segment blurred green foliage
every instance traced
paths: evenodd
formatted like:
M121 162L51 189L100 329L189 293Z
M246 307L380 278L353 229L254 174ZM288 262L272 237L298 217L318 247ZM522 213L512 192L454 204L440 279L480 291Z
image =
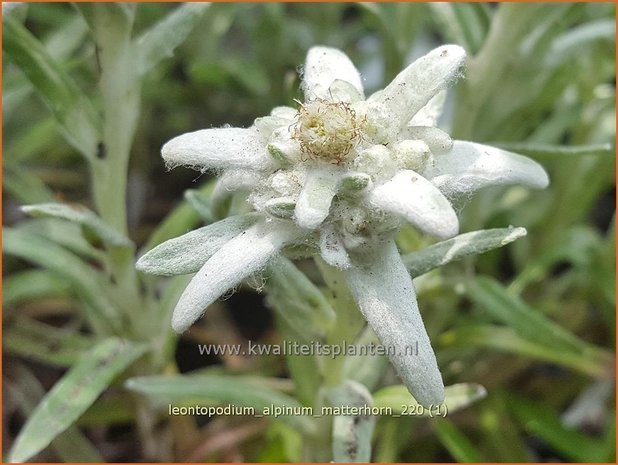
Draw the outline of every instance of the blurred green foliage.
M486 387L488 397L444 419L378 418L372 441L374 461L538 461L615 462L614 350L615 333L615 5L611 3L303 3L218 3L179 12L179 6L166 3L114 4L105 12L118 20L111 38L99 37L110 30L93 27L99 13L61 3L35 3L6 11L3 23L3 321L5 382L4 455L28 418L30 422L13 449L13 459L27 459L47 445L31 442L44 432L51 446L33 457L40 461L170 461L295 461L303 459L300 425L225 416L204 423L195 418L169 417L157 399L193 400L192 377L179 377L176 384L161 375L177 373L185 356L202 363L197 353L186 354L169 327L169 314L188 278L160 279L130 273L135 255L208 219L209 180L186 170L165 173L159 154L160 145L179 133L227 124L245 127L277 105L291 105L299 95L299 70L308 48L319 43L343 49L360 68L368 93L381 87L414 58L442 42L460 43L470 54L466 70L450 95L442 125L456 138L490 143L536 158L550 173L551 187L539 193L516 187L488 190L465 202L460 214L463 232L510 225L526 227L528 235L501 249L430 271L416 280L422 312L447 384L476 383ZM105 156L93 140L111 127L110 114L123 114L122 100L111 110L100 63L107 61L96 41L122 41L144 52L115 79L138 87L136 130L131 146L128 176L116 179L127 191L127 213L112 221L101 208L106 199L96 187ZM260 360L225 357L194 375L211 381L202 396L214 404L234 401L309 404L316 361L265 356ZM268 312L238 324L219 304L186 337L190 344L243 342L242 332ZM102 220L83 211L69 223L56 213L27 220L18 206L56 201L81 203L102 216ZM396 378L384 362L357 363L356 377L381 399ZM397 237L402 252L411 254L432 243L410 228ZM39 400L54 404L63 427L48 426ZM110 243L108 228L124 239L123 223L135 245ZM54 402L78 393L88 399L66 407ZM314 265L302 262L299 267L321 287ZM270 342L278 340L271 324L259 337ZM182 192L198 185L183 201ZM133 377L126 390L120 381Z

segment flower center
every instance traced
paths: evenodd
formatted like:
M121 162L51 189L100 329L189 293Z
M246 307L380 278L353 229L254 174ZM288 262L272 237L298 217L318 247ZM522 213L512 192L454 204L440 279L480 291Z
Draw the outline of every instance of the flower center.
M294 128L292 137L299 141L302 152L312 159L325 161L335 164L341 164L356 158L353 149L361 142L363 134L361 127L363 120L357 117L355 111L345 102L329 102L321 99L317 99L300 105L297 115L297 122Z

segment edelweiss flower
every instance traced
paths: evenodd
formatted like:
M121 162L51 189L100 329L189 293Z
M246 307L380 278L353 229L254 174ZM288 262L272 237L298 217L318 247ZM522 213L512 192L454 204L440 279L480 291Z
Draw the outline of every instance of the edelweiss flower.
M457 78L466 55L460 46L448 45L435 49L407 67L387 87L365 99L360 75L348 57L336 48L314 47L308 53L302 79L305 101L296 108L279 106L248 129L234 128L207 129L181 135L168 142L161 151L168 167L182 165L201 170L215 170L222 173L211 201L220 206L231 191L246 191L253 212L225 219L162 244L141 258L137 266L144 271L164 275L197 272L180 298L173 315L172 328L181 333L197 320L210 304L246 277L262 270L286 245L312 245L327 263L342 270L350 290L364 316L383 344L399 351L390 358L407 387L422 405L442 403L445 389L418 307L412 280L402 262L393 238L401 224L410 223L421 231L444 240L458 234L458 218L448 199L492 185L519 183L541 189L549 184L545 171L535 161L499 149L470 142L454 141L436 126L448 85ZM418 343L418 356L405 356L405 347Z

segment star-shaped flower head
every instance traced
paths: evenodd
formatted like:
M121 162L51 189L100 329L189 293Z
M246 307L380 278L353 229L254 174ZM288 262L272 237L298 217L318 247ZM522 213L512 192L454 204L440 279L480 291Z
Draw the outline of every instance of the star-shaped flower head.
M344 52L326 46L309 49L301 81L306 100L295 107L275 107L269 116L256 119L250 129L224 128L202 130L175 137L162 148L163 157L169 168L182 165L203 171L212 169L222 175L212 196L213 205L221 205L231 192L245 191L253 212L227 218L167 242L149 252L137 262L141 270L158 274L177 274L197 272L178 301L171 326L180 333L194 323L212 302L249 276L263 269L285 246L299 244L313 246L325 262L342 270L358 307L383 344L396 349L390 358L408 389L423 406L443 401L444 390L440 372L419 312L412 280L401 260L393 239L400 225L407 223L436 238L445 239L458 234L458 219L449 199L470 194L486 186L520 183L535 188L546 188L549 179L542 167L530 159L489 146L454 140L435 126L444 102L446 89L459 75L466 56L462 47L445 44L415 61L400 73L388 86L365 99L360 74ZM419 346L418 356L406 355L406 347Z

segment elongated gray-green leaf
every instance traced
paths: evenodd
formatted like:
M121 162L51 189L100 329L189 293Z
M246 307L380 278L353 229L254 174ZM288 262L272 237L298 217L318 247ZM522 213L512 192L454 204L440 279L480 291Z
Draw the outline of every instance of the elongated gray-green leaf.
M444 352L449 349L456 352L466 348L488 348L521 356L552 363L571 368L587 375L603 379L608 379L614 376L615 357L610 352L596 348L588 353L582 354L530 340L519 334L513 328L495 325L475 325L462 326L446 332L441 335L438 341Z
M589 21L571 28L553 41L551 48L547 56L548 65L557 66L564 64L570 59L583 52L587 53L586 47L600 41L604 41L608 44L614 44L616 39L616 27L614 19L600 19L593 21Z
M402 256L405 266L413 277L417 277L433 269L469 255L477 255L506 245L526 235L526 228L502 228L469 232Z
M18 435L9 455L8 462L24 462L47 446L59 434L71 426L108 386L111 382L145 351L145 346L116 338L110 338L101 342L81 358L79 362L70 369L43 399Z
M477 448L471 442L454 424L443 418L436 418L433 423L434 430L439 439L452 456L453 458L462 463L476 463L483 462L481 454Z
M52 440L51 446L62 461L72 463L101 463L105 461L100 455L93 444L81 433L78 427L71 426ZM27 369L19 364L10 368L15 379L14 383L7 383L8 394L21 408L26 417L30 416L45 395L45 390L36 377Z
M97 263L103 264L107 258L104 252L88 241L83 233L81 225L52 217L43 217L39 218L33 218L29 221L24 221L17 224L14 229L20 233L33 234L43 238L58 245L82 258L84 262Z
M197 272L212 255L216 252L226 243L240 234L255 223L259 217L255 214L249 214L229 217L223 220L195 230L176 238L168 240L143 255L138 261L136 266L141 271L152 274L168 276L193 273Z
M36 321L26 317L19 317L5 325L3 343L6 351L12 353L44 363L61 366L70 366L85 352L92 346L94 342L92 338Z
M133 244L131 240L115 230L107 224L97 215L87 208L76 204L71 205L59 203L46 203L44 204L39 204L23 206L21 210L33 217L51 217L63 219L77 223L89 229L93 232L105 243L112 246L127 247L131 247Z
M568 146L562 145L554 145L530 143L496 143L496 145L506 150L512 151L541 161L566 157L604 156L613 156L616 150L609 144L597 144Z
M386 355L371 353L362 353L362 346L366 348L379 345L380 341L371 328L367 326L354 342L355 346L359 349L358 354L353 355L349 354L346 355L343 369L345 373L346 378L359 382L371 390L375 389L382 379L385 370L390 363Z
M101 123L91 103L74 82L49 55L41 43L23 26L10 18L3 22L3 48L10 60L17 64L33 84L37 92L51 109L62 130L63 135L70 144L89 160L96 160L97 145L101 139Z
M9 194L17 201L25 203L38 202L46 200L50 200L54 198L54 193L45 184L40 178L30 171L18 165L7 162L6 150L2 168L3 170L3 190Z
M321 291L289 260L283 257L278 257L269 267L267 287L268 291L268 301L288 324L301 335L310 338L323 336L331 327L335 320L335 312Z
M489 20L483 4L469 3L428 2L431 12L443 29L444 33L450 38L458 43L462 44L471 55L476 54L482 45L488 30Z
M215 217L212 211L212 209L208 201L208 195L198 190L189 189L185 191L184 196L185 199L189 204L200 216L205 222L209 223L215 221Z
M138 61L137 65L139 74L145 74L158 63L165 58L172 57L174 49L183 42L197 23L205 10L209 7L209 3L186 3L177 8L139 37L136 44L138 56Z
M301 405L296 399L259 384L255 380L239 376L219 375L209 374L207 375L160 376L148 376L132 378L126 381L126 387L131 390L143 394L159 405L166 405L171 402L176 402L180 405L211 405L232 404L240 406L253 407L256 415L266 414L265 408L279 407L295 409L300 409ZM311 431L313 426L308 417L297 413L296 415L284 415L277 417L293 426L300 427L307 431Z
M381 389L374 394L374 403L376 407L389 407L393 409L393 413L414 416L439 416L445 412L448 414L460 410L485 397L487 393L486 389L482 385L471 383L460 383L445 387L445 399L442 406L439 407L434 405L430 408L424 408L412 397L404 385L395 385L386 387Z
M376 420L375 416L360 414L358 415L336 415L333 420L333 461L345 463L365 463L371 460L371 440ZM340 408L357 407L361 413L364 408L373 407L373 401L370 393L362 384L352 381L348 381L340 387L331 391L328 396L333 408Z
M58 275L69 281L75 290L87 303L84 307L86 314L94 328L100 330L107 330L111 328L120 328L120 322L116 308L105 292L105 283L100 275L75 255L45 238L29 232L16 230L12 228L4 228L2 233L3 243L3 253L19 257L53 271Z
M473 280L468 281L466 285L466 293L470 299L499 321L510 326L527 339L545 345L577 353L584 353L593 351L590 345L549 319L540 312L530 307L518 297L510 293L497 281L488 277L478 277Z
M66 297L70 295L70 287L67 282L53 273L47 270L35 269L37 270L29 270L12 274L3 279L2 292L2 303L4 307L25 301L43 297Z

